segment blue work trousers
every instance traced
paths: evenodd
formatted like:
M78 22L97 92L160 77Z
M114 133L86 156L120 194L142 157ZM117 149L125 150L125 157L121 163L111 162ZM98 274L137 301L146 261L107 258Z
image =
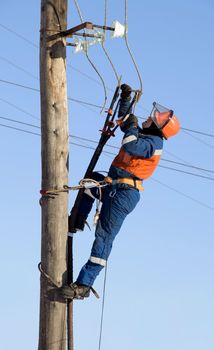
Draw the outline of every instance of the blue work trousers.
M92 286L96 278L105 265L110 254L113 242L121 227L125 218L134 209L140 198L140 195L138 190L125 184L117 184L117 185L105 187L103 191L103 202L99 219L96 227L95 236L91 252L91 256L87 262L82 268L77 279L77 283ZM92 206L94 199L88 195L84 194L80 209L82 215L85 208L88 212L83 213L87 216Z

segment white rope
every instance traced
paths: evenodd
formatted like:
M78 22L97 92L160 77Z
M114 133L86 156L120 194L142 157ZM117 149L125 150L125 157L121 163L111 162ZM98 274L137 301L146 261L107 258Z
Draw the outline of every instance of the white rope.
M96 225L99 219L102 202L102 187L104 187L108 185L108 184L102 181L100 182L93 179L87 178L83 179L78 183L84 188L92 188L97 187L99 192L99 197L96 201L96 210L93 221L93 225ZM89 184L87 187L86 183L89 182Z

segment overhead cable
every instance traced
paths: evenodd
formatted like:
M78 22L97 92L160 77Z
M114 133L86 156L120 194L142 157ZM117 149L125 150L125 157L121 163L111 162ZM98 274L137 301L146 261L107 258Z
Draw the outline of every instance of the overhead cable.
M104 101L103 106L101 110L101 113L104 109L106 104L107 98L107 93L105 83L103 78L90 58L88 54L87 40L86 36L84 39L86 43L86 46L85 51L86 57L88 61L91 65L99 77L102 83L104 91ZM74 0L75 5L81 22L83 25L83 17L81 13L80 8L78 4L77 0ZM86 31L84 28L84 32L86 35Z
M19 34L15 31L2 24L0 24L0 28L1 27L9 32L10 32L14 35L18 37L26 42L31 45L35 47L36 48L38 48L38 45L37 45L30 40L29 40L25 37Z
M26 70L23 68L14 63L7 59L2 56L0 56L0 59L6 62L10 65L26 74L27 75L37 80L39 80L38 78L31 73Z
M142 85L142 80L138 67L131 50L129 46L128 39L128 0L125 0L125 31L125 40L126 46L127 48L134 65L138 76L140 85L140 89L141 93L143 92Z
M214 208L194 198L170 186L165 184L162 182L158 180L153 177L152 176L151 180L156 182L165 187L183 196L195 202L204 207L213 211L214 211Z
M193 173L184 171L182 170L164 166L163 165L159 165L159 167L165 168L171 170L177 171L178 172L183 173L194 176L211 180L214 180L214 178ZM4 117L0 117L0 119L4 119L5 120L15 122L24 125L40 129L40 127L28 123L22 122L9 118ZM72 138L80 139L82 141L89 141L95 143L95 141L73 135L68 135ZM20 131L26 132L27 133L28 131L21 129L9 126L4 124L0 124L0 126L1 126L13 129ZM93 150L96 148L88 146L87 146L74 143L75 142L70 142L70 144L73 144L80 147L87 148ZM116 156L116 154L108 151L102 151L105 153L111 155ZM176 164L176 162L168 160L165 161L167 161ZM214 173L213 171L208 171L210 170L203 169L203 170ZM119 148L114 146L113 146L109 146L113 148ZM34 133L32 134L39 135L41 134ZM31 133L33 132L28 132Z
M163 161L186 167L206 172L213 173L214 175L214 170L210 170L192 165L187 163L175 162L177 161L170 160L163 158L161 158L161 161ZM0 116L0 120L1 119L13 122L35 128L40 129L40 127L36 125L29 123L24 122L14 119ZM69 134L69 137L77 139L83 141L89 142L97 145L98 142L94 140L88 138L77 136L78 135ZM106 143L106 147L112 148L118 150L120 149L120 147L107 144ZM112 155L116 155L117 154L111 153Z
M111 59L109 54L106 49L104 44L106 37L106 29L105 29L107 25L107 18L108 4L108 0L105 0L104 8L105 6L104 15L104 29L103 27L104 38L101 43L102 47L103 50L108 60L109 61L115 75L117 81L118 87L120 84L120 79L115 67Z
M25 114L33 118L34 119L39 120L39 118L38 117L23 109L14 104L9 101L6 100L2 98L0 98L0 102L1 101L9 105Z
M190 199L195 202L201 205L202 206L207 208L213 211L214 209L206 204L205 204L202 202L189 196L182 192L177 190L172 187L165 184L157 180L152 177L151 179L170 189L189 199ZM2 124L0 124L0 126L5 127L10 129L14 129L14 130L26 133L31 134L38 136L42 136L40 134L25 130L18 128L13 127ZM94 148L93 147L89 147L77 144L73 142L69 142L69 144L73 144L73 145L85 148L88 148L94 150ZM114 153L106 152L104 150L104 153L111 154L111 155Z
M32 87L21 84L16 83L6 80L0 79L0 82L16 86L22 88L38 92L40 92L40 90ZM102 106L87 102L79 99L75 99L70 97L68 97L68 100L82 104L88 105L97 108L102 108ZM201 134L208 137L214 138L214 134L212 134L196 130L192 129L188 129L183 127L181 127L181 130L187 130L190 132ZM145 120L147 118L140 117L138 116L139 119ZM197 138L196 138L198 141L203 142L201 139ZM209 147L210 145L206 143Z
M211 148L214 148L214 146L212 145L211 145L205 141L200 139L200 138L194 135L192 135L188 132L184 130L185 133L194 139L200 142L201 143L205 144L206 145ZM209 134L205 136L210 136L208 137L212 136Z

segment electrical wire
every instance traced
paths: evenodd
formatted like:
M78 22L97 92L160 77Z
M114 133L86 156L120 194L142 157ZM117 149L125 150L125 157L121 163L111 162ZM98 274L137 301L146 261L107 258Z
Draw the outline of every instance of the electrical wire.
M6 100L2 98L0 98L0 102L1 101L9 105L10 106L11 106L17 110L22 112L23 113L33 118L34 119L39 120L39 118L31 113L21 108L14 104L9 101Z
M163 161L167 162L186 167L206 172L213 173L214 175L214 170L210 170L192 165L174 161L163 158L161 158L161 161ZM40 129L40 127L36 125L33 124L20 121L11 118L5 117L0 116L0 120L1 119L12 122L31 127L35 128ZM77 136L78 135L69 134L69 137L82 141L90 142L96 144L97 146L98 142L96 141L88 138ZM118 150L120 149L120 147L106 144L108 145L105 146L111 148ZM171 170L180 171L179 169L172 168L159 165L161 167L167 168ZM214 178L206 177L196 174L193 175L214 180ZM116 156L115 155L117 154L110 152L108 152L108 154ZM193 173L186 172L182 171L185 173L192 175ZM86 147L90 147L89 148L94 150L94 148L87 145ZM107 153L107 152L105 150L104 152Z
M126 46L127 48L134 65L135 68L138 76L140 85L140 89L139 89L143 94L142 84L142 80L138 67L131 50L129 46L128 39L128 29L127 31L128 25L128 0L125 0L125 32L125 40Z
M185 171L178 169L173 168L161 165L158 166L166 169L175 171L186 174L201 178L204 178L210 180L214 180L214 178L208 177L209 176L204 176L197 174ZM30 126L35 128L40 129L40 127L27 123L23 122L20 122L10 118L0 117L0 119L2 119L18 123L23 125ZM68 142L71 144L84 148L95 150L95 148L93 147L78 144L74 142ZM21 129L9 126L4 124L0 124L0 126L10 128L15 130L22 131L28 133L28 131ZM95 142L95 141L80 137L71 135L68 136L85 141ZM103 153L111 155L116 156L116 153L111 152L107 151L104 150ZM29 133L37 135L41 136L39 135L41 134L34 133L29 131ZM170 162L172 161L168 160L166 161ZM115 146L111 146L114 148L115 148ZM177 162L172 162L175 163Z
M75 102L77 102L83 104L84 107L84 105L91 106L96 106L90 103L87 103L87 102L75 99L73 99L69 98ZM191 166L187 161L186 164L181 164L184 166L188 166L189 168L189 166L198 170L200 170L204 172L208 171L207 170L202 168L201 169L198 167ZM19 108L13 104L11 104L15 109L16 107L19 111L21 109ZM182 161L184 160L178 157L173 154L172 154L174 158L181 159ZM209 145L206 143L202 140L200 140L201 142L207 144L205 145ZM3 101L8 103L10 104L9 102L4 100ZM166 151L165 152L170 154L170 152ZM27 113L25 110L24 112L27 114ZM162 160L166 160L164 159L162 158ZM212 147L211 144L210 147ZM40 90L35 90L38 91ZM167 159L166 161L168 161Z
M35 80L39 80L38 78L31 73L26 70L23 68L19 66L11 61L7 59L2 56L0 56L0 59L5 62L17 69L21 71L32 78L37 79Z
M40 92L40 90L32 87L17 83L6 80L0 79L0 82L3 83L16 86L22 88L33 91ZM68 97L68 100L81 104L83 104L91 106L97 108L102 108L102 106L87 102L83 100L71 98L72 97ZM201 134L204 136L211 137L209 138L214 138L214 134L208 133L205 132L192 129L188 129L184 127L181 127L181 130L188 130L189 132ZM138 116L138 118L143 120L148 119L143 117ZM203 142L201 139L197 138L196 138L198 141ZM208 145L211 147L213 147L212 146L206 143Z
M213 146L206 142L202 140L198 137L197 137L194 135L192 135L188 132L184 130L184 134L185 133L194 139L207 146L211 148L214 148L214 146ZM207 136L211 136L209 135L211 134L207 135Z
M2 24L0 24L0 28L1 27L9 32L10 32L24 41L38 49L40 47L37 45L33 42L25 37L21 35L15 31ZM214 134L212 134L196 130L188 128L183 127L180 129L194 133L200 134L204 136L210 137L214 138ZM69 64L68 65L69 67L91 80L97 83L97 84L101 84L101 83L89 75L85 73L80 70ZM76 100L69 98L75 102L86 104L90 104L88 103L83 101L77 100ZM147 108L143 107L138 104L138 108L139 107L145 110L150 113L150 112ZM97 108L102 108L102 106L100 106L91 104L89 105L93 106ZM16 86L25 87L21 85L13 83L13 85L18 85ZM4 80L0 80L2 82L9 83L9 82ZM37 91L38 90L28 87L28 89L29 89ZM113 89L109 88L107 88L108 90L113 91ZM199 139L197 140L201 142L201 140ZM143 119L145 118L141 118L139 119Z
M100 113L104 110L106 104L107 98L107 92L104 80L102 76L99 72L94 64L90 58L88 54L87 40L86 37L84 39L86 44L86 48L85 51L86 57L88 61L91 65L99 77L102 83L104 91L104 101L103 106ZM83 25L83 16L82 16L80 8L78 4L77 0L74 0L75 5L81 22ZM84 28L84 32L86 35L86 31Z
M182 192L177 190L174 188L163 183L158 180L151 177L151 180L155 181L177 193L178 193L183 196L191 200L204 207L213 211L214 209L213 207L209 206L206 204ZM36 133L18 128L9 126L2 124L0 124L0 126L4 127L18 131L26 133L31 134L38 136L41 136L41 134ZM73 142L70 142L68 143L79 147L87 148L93 150L95 149L93 147L89 147L77 144ZM104 151L104 153L110 154L112 155L113 153L108 152Z
M165 187L183 196L193 201L194 202L195 202L204 207L213 211L214 211L214 208L194 198L170 186L165 184L158 180L153 177L152 176L151 180L156 182Z
M105 0L104 8L105 6L104 15L104 27L103 31L104 35L104 39L101 44L103 50L108 60L109 61L115 75L117 81L118 87L120 84L120 79L115 67L106 48L105 47L104 43L106 39L106 28L105 30L107 23L107 18L108 4L108 0Z
M19 34L15 31L2 24L0 24L0 28L1 27L9 32L23 40L29 44L35 47L36 48L38 48L38 45L37 45L31 41L29 40L25 37Z
M0 27L1 27L11 33L29 44L37 49L39 49L39 46L37 45L32 41L21 35L15 31L0 23ZM100 85L103 83L95 79L89 75L83 72L72 65L68 63L68 65L67 66L71 68L75 71L84 76L90 80L95 82L96 83ZM113 92L113 89L106 87L108 90ZM97 106L100 108L102 108L102 106Z
M101 349L102 330L103 324L104 308L105 298L106 282L107 268L106 266L104 281L103 298L101 318L100 334L99 341L99 350ZM213 208L187 195L182 192L178 191L171 187L153 178L151 179L168 188L205 207L211 210L214 210ZM102 77L88 55L87 44L86 46L86 56L88 60L100 78L102 82L104 90L105 96L105 100L102 109L101 113L105 107L107 99L107 95L105 83ZM126 32L125 39L127 47L131 57L134 64L139 78L140 84L140 89L142 92L142 80L138 68L131 51L128 43L127 30ZM112 67L116 77L118 84L120 84L118 75L115 68L105 47L102 41L102 47ZM0 58L16 68L36 79L38 79L33 75L25 70L14 64L10 61L5 59L0 56ZM207 177L176 169L159 165L160 167L180 172L191 175L197 176L203 178L210 179L212 178ZM1 124L0 125L2 126L27 133L40 136L40 134ZM207 136L214 137L214 135L204 133L185 128L182 128L183 130L198 133ZM128 28L127 25L128 12L127 7L127 0L125 0L125 18L126 28ZM85 102L78 100L73 99L69 99L79 103L101 108L99 106L95 105ZM105 0L105 20L104 24L106 27L107 5L107 0ZM193 166L189 166L196 169L214 173L212 171ZM188 167L188 165L164 159L163 160ZM76 0L74 0L78 10L81 19L83 24L83 22L79 8ZM2 119L10 121L15 121L9 118L0 117ZM68 135L75 138L84 140L84 139L73 135ZM32 126L32 125L22 122L18 123L28 126ZM85 148L93 149L92 147L85 146ZM0 24L0 26L7 30L7 28ZM27 114L28 113L21 109L19 110ZM85 139L86 140L92 142L96 142L96 141ZM11 30L11 33L16 34L17 33ZM18 36L21 38L25 40L23 36ZM7 102L7 103L14 107L14 105ZM104 39L106 34L104 29ZM30 41L26 40L28 43L32 44ZM198 137L197 140L202 141ZM194 137L193 136L187 132L190 136ZM2 98L1 101L5 102ZM74 145L75 143L70 142ZM206 143L208 145L213 148L213 147ZM85 39L87 43L87 39L85 38ZM81 146L80 144L76 146ZM113 148L117 147L112 146Z

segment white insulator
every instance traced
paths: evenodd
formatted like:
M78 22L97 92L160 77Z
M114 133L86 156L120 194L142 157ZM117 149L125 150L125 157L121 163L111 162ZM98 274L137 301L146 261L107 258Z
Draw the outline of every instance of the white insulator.
M74 53L78 53L84 51L86 52L88 47L88 42L84 41L82 41L78 40L77 42L76 40L76 45L74 51Z
M100 31L96 31L94 34L96 42L99 42L100 43L105 40L105 38L104 33Z
M74 53L78 53L83 51L86 52L90 45L91 46L97 44L101 44L104 40L104 34L102 32L98 32L98 30L94 35L96 36L91 40L84 40L76 39L76 45L74 51Z
M112 27L114 28L114 32L112 34L112 38L124 37L128 30L128 28L127 27L116 20L112 22Z

